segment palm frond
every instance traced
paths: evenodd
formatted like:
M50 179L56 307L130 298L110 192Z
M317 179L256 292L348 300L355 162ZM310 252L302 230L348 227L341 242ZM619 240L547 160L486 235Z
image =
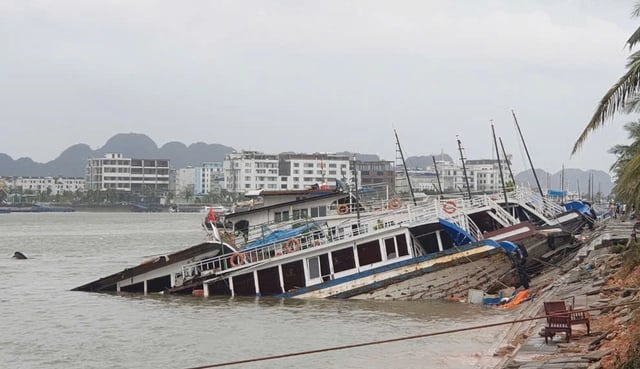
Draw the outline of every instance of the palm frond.
M640 40L640 28L639 26L629 38L626 42L627 47L628 45L629 50L633 49L633 48Z
M604 124L606 120L612 118L618 110L624 108L626 99L639 93L640 87L640 53L634 53L630 58L629 70L608 90L601 100L593 116L575 143L572 151L572 155L578 151L590 133Z
M632 13L630 14L634 17L636 17L640 16L640 1L638 1L633 7Z

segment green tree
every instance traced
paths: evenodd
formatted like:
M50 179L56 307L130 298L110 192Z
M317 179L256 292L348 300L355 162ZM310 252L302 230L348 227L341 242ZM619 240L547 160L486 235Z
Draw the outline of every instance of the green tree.
M628 138L633 142L628 145L616 145L609 150L609 153L614 154L617 158L611 168L616 178L616 183L612 191L616 198L620 201L630 204L637 205L640 201L640 176L638 176L640 169L640 120L626 123L624 127L628 134Z
M634 51L628 58L626 73L605 93L597 107L591 119L575 143L571 154L574 154L578 151L590 133L604 124L606 120L610 119L620 110L628 112L640 110L640 51ZM640 40L640 28L639 26L626 42L630 53ZM640 0L634 6L632 16L636 17L640 16Z

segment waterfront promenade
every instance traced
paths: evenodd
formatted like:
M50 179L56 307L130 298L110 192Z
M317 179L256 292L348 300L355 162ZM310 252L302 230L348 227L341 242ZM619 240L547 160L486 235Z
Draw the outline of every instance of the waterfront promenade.
M535 299L520 306L519 318L523 319L544 316L543 301L563 300L575 309L591 309L591 332L587 336L586 325L572 325L572 338L566 342L564 333L558 334L546 344L542 333L547 322L545 318L513 324L505 333L502 339L497 345L494 356L501 357L496 369L518 368L525 369L552 368L577 369L613 368L626 361L630 346L634 345L635 336L631 333L638 330L634 321L635 312L640 301L639 289L629 286L630 281L637 280L640 268L631 269L624 259L631 257L634 250L628 251L635 221L623 221L610 219L588 235L583 248L567 263L557 268L553 267L533 280L532 287L539 289L539 294Z

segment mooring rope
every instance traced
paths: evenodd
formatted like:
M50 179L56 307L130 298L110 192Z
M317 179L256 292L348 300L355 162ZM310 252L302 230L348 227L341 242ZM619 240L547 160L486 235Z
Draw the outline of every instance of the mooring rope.
M185 369L205 369L229 366L257 362L319 353L342 350L361 347L403 341L435 336L455 333L467 331L525 322L542 319L552 316L558 315L558 313L539 316L514 320L503 322L486 324L468 327L428 333L387 339L333 347L282 354L255 358L213 364L188 368ZM612 305L608 305L595 308L570 310L571 313L594 311L630 305L640 304L640 301L636 301Z

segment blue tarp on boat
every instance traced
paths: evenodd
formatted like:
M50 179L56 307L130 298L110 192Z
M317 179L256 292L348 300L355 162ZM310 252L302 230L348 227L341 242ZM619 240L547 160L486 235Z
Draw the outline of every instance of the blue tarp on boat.
M277 230L273 231L267 235L248 244L242 250L249 250L261 247L267 245L285 241L291 238L296 237L306 232L315 230L320 228L316 223L311 222L302 226L287 230Z
M572 201L565 204L564 203L564 207L567 211L576 210L583 214L590 215L591 215L591 207L584 203L584 202L578 200L576 201Z
M476 242L476 239L465 230L453 223L443 219L439 219L440 224L441 224L457 246L465 245L469 243Z

